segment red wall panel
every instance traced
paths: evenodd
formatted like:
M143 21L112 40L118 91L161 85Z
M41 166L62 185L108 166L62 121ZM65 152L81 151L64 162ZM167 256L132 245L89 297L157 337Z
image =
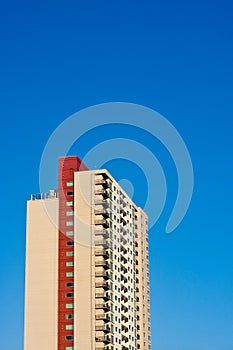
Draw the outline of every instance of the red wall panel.
M88 170L88 169L77 156L71 157L60 158L58 162L58 186L59 208L59 233L58 274L58 350L65 350L67 346L73 346L73 340L66 340L66 336L73 336L73 330L66 330L66 325L73 324L73 319L67 319L66 314L73 314L74 309L70 308L66 309L66 304L74 302L74 298L66 297L66 294L74 292L74 287L67 287L66 283L75 281L73 277L67 277L65 273L74 271L74 267L66 266L66 262L74 261L73 256L66 256L66 252L74 251L74 246L67 246L67 242L72 242L71 238L66 236L66 232L74 229L74 227L66 225L67 221L73 221L73 216L66 216L66 212L73 210L73 206L67 206L66 201L74 201L74 196L68 195L67 192L74 192L74 186L67 186L67 182L74 182L74 172L79 171Z

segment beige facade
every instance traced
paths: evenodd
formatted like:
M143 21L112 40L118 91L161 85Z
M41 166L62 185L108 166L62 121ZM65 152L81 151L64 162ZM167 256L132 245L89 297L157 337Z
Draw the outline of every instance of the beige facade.
M26 280L25 287L25 305L24 350L57 350L57 308L58 304L57 297L58 275L58 235L57 228L50 220L44 205L44 200L38 200L34 201L30 200L27 205L27 224L26 247L26 267L25 276ZM58 210L58 199L45 199L50 202L48 204L50 210L54 212Z
M136 206L106 169L95 171L75 172L74 179L74 345L67 350L125 350L150 349L150 309L148 251L147 217L143 210ZM25 328L25 350L33 349L56 350L57 290L58 261L57 252L57 231L43 211L43 200L35 200L28 203L26 287ZM44 338L47 331L51 336L49 344L42 339L39 346L34 346L38 340L37 335ZM48 314L48 322L44 322L43 307ZM42 266L37 262L45 255ZM35 297L36 293L40 293L40 297ZM40 292L39 284L43 286ZM37 270L37 277L33 276Z

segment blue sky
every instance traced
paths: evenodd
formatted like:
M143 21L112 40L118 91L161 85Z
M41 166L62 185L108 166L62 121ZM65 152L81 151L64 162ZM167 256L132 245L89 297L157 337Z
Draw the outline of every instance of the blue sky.
M137 103L154 109L165 116L179 131L190 151L195 173L195 188L189 212L182 223L172 235L168 236L163 233L177 191L177 181L174 167L167 153L159 143L151 144L149 135L141 135L131 131L132 138L140 140L154 152L163 165L168 181L168 195L166 207L157 225L150 233L152 330L153 350L233 350L233 263L232 250L233 240L231 219L232 215L232 151L233 35L233 4L230 0L176 1L163 0L141 2L137 1L98 2L24 1L19 2L2 0L0 7L1 43L0 88L2 170L1 175L2 250L0 256L1 348L23 350L23 314L25 235L25 215L26 201L32 193L39 191L38 172L41 154L47 139L56 127L67 117L85 107L103 102L122 101ZM117 179L128 177L136 186L141 183L141 190L135 193L135 201L142 206L144 202L145 180L139 169L130 163L119 160L105 164ZM101 140L117 134L117 130L107 129L78 141L73 150L83 157L90 147ZM123 135L128 130L120 130Z

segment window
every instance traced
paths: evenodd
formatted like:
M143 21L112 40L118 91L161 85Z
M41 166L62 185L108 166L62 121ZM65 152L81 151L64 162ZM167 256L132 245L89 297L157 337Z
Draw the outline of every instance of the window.
M74 196L74 192L72 191L68 191L67 194L67 196Z
M72 251L68 251L70 252L66 252L66 256L74 256L74 252Z
M68 293L67 292L66 297L71 298L69 297L74 297L74 293Z
M74 262L72 261L68 261L70 262L66 262L66 266L74 266Z
M67 221L66 224L66 226L73 226L74 222L72 221Z
M74 304L72 303L68 303L67 305L66 303L66 308L73 308L74 306Z
M67 181L67 187L69 187L74 185L73 181L69 181L68 183Z
M74 212L72 211L67 211L66 214L66 216L73 216Z
M73 201L69 201L65 204L68 206L73 206Z
M70 346L66 347L66 350L74 350L74 347L73 346Z
M66 319L73 319L74 318L74 314L66 314Z
M73 330L74 328L74 326L72 325L66 325L66 330Z
M68 231L66 232L66 236L70 237L68 236L73 236L74 235L74 231Z
M74 276L74 272L66 272L66 277L73 277Z
M69 241L65 243L67 244L65 245L69 246L73 246L74 245L74 241Z
M66 287L73 287L74 286L74 282L68 282L67 284L66 282Z
M70 335L68 336L66 336L66 340L73 340L74 338L74 336Z

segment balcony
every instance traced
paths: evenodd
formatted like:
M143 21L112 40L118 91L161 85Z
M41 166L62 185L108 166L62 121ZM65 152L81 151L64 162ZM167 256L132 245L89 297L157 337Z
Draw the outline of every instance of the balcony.
M108 344L112 343L112 340L110 336L96 336L96 342L102 342L106 344Z
M121 237L120 240L121 243L125 245L127 244L127 240L123 237Z
M125 322L126 323L127 323L129 319L128 318L126 315L122 314L121 315L121 320Z
M95 230L95 236L102 236L104 238L110 238L110 230L108 229L102 230L104 229L97 229L99 230Z
M124 276L126 275L121 275L121 281L124 281L122 282L127 283L128 281L126 277Z
M96 293L95 295L96 299L105 299L103 300L107 301L111 300L107 293Z
M128 302L128 298L123 294L121 294L121 301L125 302L126 304Z
M96 267L102 267L106 269L109 269L110 267L110 266L107 261L103 260L98 260L100 261L96 261L95 264Z
M99 179L95 179L95 185L100 185L104 187L105 189L107 188L111 189L112 187L112 183L109 181L103 178L97 178Z
M95 285L96 288L103 288L104 290L108 290L109 288L109 286L107 282L106 281L102 281L100 282L96 282Z
M127 288L124 284L121 284L121 291L124 291L122 292L127 293L128 289Z
M121 270L123 273L127 273L127 269L123 264L119 265L121 266Z
M95 192L96 195L101 195L103 198L108 199L106 198L111 198L111 192L109 190L101 189L97 189Z
M127 214L127 213L125 209L121 207L120 210L120 214L123 215L124 218Z
M107 333L112 333L112 328L108 325L99 325L101 326L96 326L96 331L99 331Z
M105 270L101 271L97 271L95 274L96 277L101 277L107 280L107 279L111 279L110 278L109 272L108 274Z
M95 240L95 246L100 247L106 248L110 248L111 246L110 242L109 242L105 240Z
M127 337L124 335L122 335L122 341L126 342L125 343L129 341L128 337Z
M126 306L122 304L121 307L121 311L128 312L128 307L126 307Z
M96 320L102 320L106 322L110 322L111 320L111 318L109 314L98 314L100 315L96 314Z
M125 208L127 204L126 203L124 199L122 198L120 198L120 203L123 208Z
M127 259L122 255L121 256L121 261L124 265L125 264L127 263Z
M96 210L98 209L95 209L95 215L101 215L105 218L109 218L111 213L110 212L110 211L106 209L103 209L99 208L101 209Z
M125 219L121 217L120 220L120 221L123 225L124 227L127 223Z
M109 228L110 225L108 221L103 217L101 218L95 217L95 225L101 225L106 228Z
M95 250L95 256L102 256L106 259L110 257L109 252L104 248L101 249L99 248Z
M121 326L121 331L122 331L126 333L129 331L129 328L123 324Z
M121 248L120 246L121 250L121 252L124 252L122 253L127 254L127 250L124 245L121 244Z
M104 303L100 303L102 304L96 304L95 307L97 309L102 309L107 312L107 311L111 311L110 307L111 306Z
M109 202L105 200L99 199L95 199L95 209L97 210L101 210L100 206L104 209L110 208L111 210L111 202Z
M125 235L127 234L127 230L122 226L120 228L121 234L122 232L124 236Z

